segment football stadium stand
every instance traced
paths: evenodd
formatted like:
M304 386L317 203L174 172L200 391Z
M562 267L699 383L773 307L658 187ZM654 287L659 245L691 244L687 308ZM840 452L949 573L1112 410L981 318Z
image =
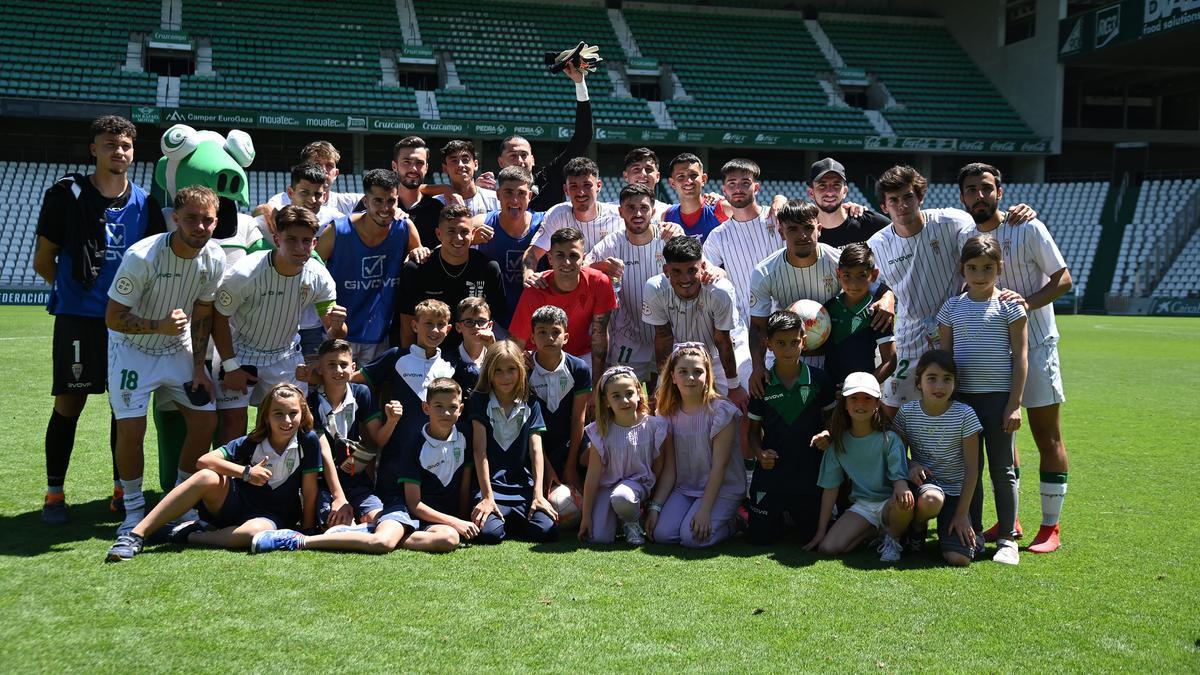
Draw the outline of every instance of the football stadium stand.
M183 0L183 29L190 35L206 37L211 42L213 75L198 74L181 77L179 104L184 106L267 109L285 111L335 112L417 117L418 111L414 89L382 84L381 48L399 45L400 26L394 3L348 0L298 5L284 0L260 0L256 2L215 3L204 0Z
M1200 179L1146 180L1139 191L1132 221L1124 229L1110 291L1111 295L1127 297L1146 297L1153 291L1155 295L1171 295L1167 288L1173 288L1176 281L1172 261L1178 261L1181 274L1197 261L1194 256L1189 258L1185 244L1194 233L1200 212ZM1159 281L1168 281L1166 287ZM1179 255L1182 246L1184 253Z
M0 63L5 64L0 74L0 96L6 96L94 102L121 102L131 104L154 104L158 77L152 73L123 71L118 68L125 60L129 33L135 31L150 32L159 26L161 5L160 0L130 0L119 3L95 3L88 0L65 0L49 3L38 0L5 0L0 11Z
M566 5L544 6L535 16L538 6L525 3L484 3L438 0L417 0L414 4L423 42L436 50L450 53L464 90L437 89L437 108L444 118L470 119L494 117L523 119L533 123L574 123L575 107L574 93L561 75L548 75L542 60L544 51L558 51L572 47L582 38L599 47L601 57L610 61L623 61L622 50L604 8ZM615 97L610 80L601 73L587 79L597 125L656 126L645 100Z
M848 66L863 69L878 76L902 109L885 109L884 115L898 136L970 136L984 138L1032 137L1033 133L963 50L944 26L926 21L917 23L864 20L860 17L843 17L822 15L821 26Z
M1177 297L1197 297L1200 293L1200 230L1196 230L1192 235L1163 278L1154 291L1152 295L1156 296Z
M819 21L805 21L800 13L775 11L769 17L737 15L727 8L705 9L680 4L607 10L599 3L590 5L452 0L354 0L298 6L286 0L211 3L206 0L179 0L178 35L194 49L195 73L161 76L139 70L146 65L147 39L165 27L163 3L156 0L133 0L105 5L79 0L50 3L9 0L0 32L0 56L7 66L0 76L0 96L153 106L459 120L520 120L535 124L571 124L575 107L569 86L541 66L543 51L567 49L581 38L598 46L607 63L589 81L597 125L726 132L725 144L778 142L772 132L792 134L787 143L812 135L852 137L889 136L1031 140L1034 135L937 19L823 13ZM410 47L424 51L438 70L436 89L419 92L396 79L398 60ZM662 68L660 100L629 83L626 67L636 58ZM848 102L842 98L853 79L875 90ZM401 18L400 6L411 7L416 26ZM729 130L767 132L747 139Z
M1070 268L1073 281L1073 293L1078 297L1082 297L1088 283L1101 233L1101 215L1110 185L1103 182L1077 182L1073 183L1046 183L1042 184L1014 183L1005 184L1004 204L1010 205L1025 203L1034 208L1053 236ZM924 206L931 208L962 208L957 184L930 184Z
M831 106L815 75L831 68L800 18L736 16L625 8L622 12L643 54L670 65L691 100L668 100L667 109L678 128L713 129L756 129L818 134L870 135L876 132L861 110Z

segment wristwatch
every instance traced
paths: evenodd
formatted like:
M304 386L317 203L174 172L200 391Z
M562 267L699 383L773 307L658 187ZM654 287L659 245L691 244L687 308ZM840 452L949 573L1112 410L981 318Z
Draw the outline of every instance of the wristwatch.
M248 482L251 474L251 465L246 465L243 470L241 478L244 482Z

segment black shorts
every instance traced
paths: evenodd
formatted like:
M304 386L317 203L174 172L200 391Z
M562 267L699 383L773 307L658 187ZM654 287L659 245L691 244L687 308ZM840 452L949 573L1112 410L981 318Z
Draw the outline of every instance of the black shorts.
M53 378L51 395L70 394L84 395L91 394L103 394L106 390L106 382L108 366L108 334L105 319L57 314L55 318L52 348Z
M229 484L229 490L218 513L211 512L202 501L197 506L198 513L203 520L218 528L235 527L255 518L265 518L271 521L276 528L281 527L287 528L293 526L298 519L290 515L273 513L252 503L242 491L243 483L237 479L230 479Z

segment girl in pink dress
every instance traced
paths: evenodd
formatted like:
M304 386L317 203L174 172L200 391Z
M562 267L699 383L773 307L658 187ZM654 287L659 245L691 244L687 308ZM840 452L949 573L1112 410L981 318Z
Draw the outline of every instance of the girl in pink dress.
M715 389L711 358L706 347L698 343L677 344L659 377L656 412L669 423L671 439L647 517L647 528L653 541L695 547L711 546L732 536L736 511L746 492L745 473L740 454L735 452L739 414L736 406L720 396Z
M597 543L614 542L617 520L621 523L627 543L638 546L646 542L640 523L642 501L649 496L661 467L663 452L670 444L667 421L650 415L647 401L635 372L625 365L607 369L600 378L597 387L596 420L584 429L590 444L588 456L579 540Z

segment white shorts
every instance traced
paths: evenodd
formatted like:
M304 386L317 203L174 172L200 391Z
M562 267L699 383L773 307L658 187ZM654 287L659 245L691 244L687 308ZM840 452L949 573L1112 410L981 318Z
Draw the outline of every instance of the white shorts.
M295 383L307 396L307 383L297 383L295 376L295 369L304 362L304 357L299 353L294 351L272 364L257 366L257 383L249 385L245 394L235 391L226 391L218 377L221 364L215 362L212 376L216 390L216 409L221 410L243 408L260 403L271 388L280 383Z
M920 393L916 385L916 376L915 371L918 359L898 359L896 371L883 383L882 392L882 400L885 405L896 408L900 407L906 402L920 399Z
M617 366L625 366L633 369L641 382L646 382L652 372L655 372L655 361L653 344L642 344L629 335L619 334L615 329L610 332L610 342L606 367Z
M389 344L387 340L376 343L362 343L352 342L353 358L360 368L378 359L383 353L389 349Z
M883 524L882 520L884 511L890 500L872 501L860 500L853 503L847 511L860 516L874 527L881 527Z
M190 351L183 349L169 355L150 355L117 339L110 339L108 372L110 405L116 419L146 417L151 394L160 391L159 401L177 403L190 409L211 411L215 409L212 401L203 406L197 406L190 401L184 390L184 384L192 380L194 365Z
M1039 346L1030 346L1028 350L1028 368L1026 384L1022 394L1022 405L1027 408L1039 408L1065 402L1057 345L1057 340L1052 339Z

